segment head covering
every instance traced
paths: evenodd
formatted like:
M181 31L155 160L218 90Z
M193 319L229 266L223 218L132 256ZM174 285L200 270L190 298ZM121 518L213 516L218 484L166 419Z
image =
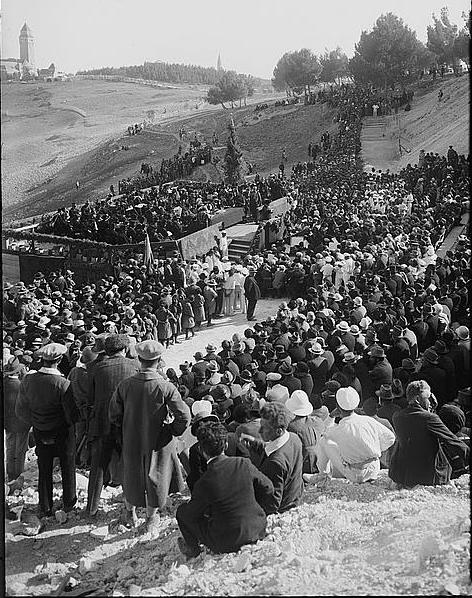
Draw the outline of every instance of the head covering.
M191 427L191 432L195 437L196 433L197 424L203 421L212 421L219 422L218 417L212 413L212 404L210 401L202 399L194 402L191 407L192 415L194 416Z
M67 346L57 343L50 343L40 348L37 352L38 357L45 361L53 361L67 352Z
M382 400L393 400L394 396L392 390L392 388L390 384L382 384L379 390L375 391L375 394Z
M469 329L467 326L461 325L455 330L455 332L460 341L461 340L469 340L470 336L469 333Z
M93 349L89 346L85 346L80 357L80 361L83 365L87 365L89 363L93 362L98 356L99 355L91 350Z
M138 356L142 359L148 361L152 361L156 359L161 356L164 351L164 346L156 340L147 340L135 344L135 350Z
M128 335L124 334L111 334L106 337L104 345L106 351L108 355L112 355L120 351L129 347L130 341Z
M368 355L378 358L383 358L385 357L385 353L383 348L378 345L372 345L369 351L368 350Z
M342 321L336 326L337 330L338 330L342 332L349 332L349 326L348 322L344 321Z
M308 395L302 390L295 390L290 396L290 397L285 404L288 410L292 412L294 415L303 416L307 416L311 414L313 410L313 407L309 400Z
M402 359L401 366L404 369L408 371L415 371L416 367L414 362L413 360L409 358L404 358L406 359Z
M294 370L294 368L286 362L283 362L281 366L278 368L278 372L283 376L287 376L293 374Z
M343 357L343 363L349 364L353 364L357 362L355 361L358 361L358 356L357 356L352 352L346 352Z
M359 405L360 399L358 392L354 388L350 387L344 387L339 389L336 393L336 401L340 408L347 411L353 411Z
M439 362L439 357L435 350L431 348L427 348L423 354L423 360L436 366Z

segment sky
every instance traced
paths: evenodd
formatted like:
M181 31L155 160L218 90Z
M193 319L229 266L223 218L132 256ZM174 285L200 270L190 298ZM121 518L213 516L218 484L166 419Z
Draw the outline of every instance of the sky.
M426 26L432 23L432 13L439 15L441 7L448 6L451 21L462 27L461 12L469 9L470 3L464 0L240 0L229 2L218 0L1 0L1 49L3 58L19 57L18 33L26 20L35 37L36 67L45 68L53 61L57 68L66 72L102 67L141 64L145 61L156 61L215 66L220 51L223 68L269 79L278 60L285 52L306 47L319 54L339 46L351 58L362 30L370 30L379 16L388 12L396 14L426 43Z

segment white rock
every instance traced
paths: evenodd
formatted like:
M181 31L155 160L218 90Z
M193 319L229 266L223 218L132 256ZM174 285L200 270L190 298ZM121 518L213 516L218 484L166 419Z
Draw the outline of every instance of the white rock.
M67 512L66 514L63 510L59 510L55 512L55 518L58 523L63 524L67 522Z
M103 538L109 535L109 529L108 525L104 526L98 527L90 531L90 535L94 537Z
M456 584L452 583L448 583L444 585L444 591L448 592L451 595L459 595L462 593L461 592L459 588Z
M130 584L128 587L128 595L131 596L140 596L141 594L141 586L135 585L137 584Z
M250 568L251 566L251 559L249 554L245 553L243 553L237 557L233 565L233 571L237 573L237 572L241 572Z
M86 557L82 557L79 562L79 573L83 575L83 574L93 570L96 568L96 563L91 560L90 558Z

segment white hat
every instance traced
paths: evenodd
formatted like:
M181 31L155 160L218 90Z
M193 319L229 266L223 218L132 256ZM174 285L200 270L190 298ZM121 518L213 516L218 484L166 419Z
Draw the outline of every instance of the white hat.
M301 390L295 390L287 401L286 406L290 412L295 415L302 416L307 416L311 414L313 410L313 407L310 402L308 396L305 391Z
M266 376L266 381L277 381L281 380L282 376L282 375L276 372L268 372Z
M358 296L354 298L354 305L359 306L361 306L363 302L362 298Z
M212 411L212 404L209 400L201 399L203 400L198 400L193 403L191 407L192 415L197 416L205 417L211 415Z
M336 401L339 406L343 409L347 411L351 411L358 407L360 400L359 394L354 388L350 387L344 387L339 389L336 393Z
M266 397L265 397L268 402L277 402L285 404L289 397L289 393L288 388L277 383L275 386L266 391Z
M335 327L340 331L345 332L349 332L349 326L348 322L344 321L342 321Z

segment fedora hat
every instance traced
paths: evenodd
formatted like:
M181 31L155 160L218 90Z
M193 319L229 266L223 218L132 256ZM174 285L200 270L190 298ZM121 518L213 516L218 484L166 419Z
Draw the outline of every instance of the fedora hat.
M342 332L349 332L349 326L348 322L344 321L342 321L338 323L336 327L337 329L338 330Z
M429 363L436 365L439 363L439 357L437 353L434 349L430 348L427 348L424 353L423 355L423 359Z
M405 370L410 371L414 371L417 369L413 360L409 358L404 358L401 363L401 367Z
M278 369L278 372L284 376L287 376L293 374L294 370L294 368L290 365L288 363L284 362Z
M467 326L462 325L458 327L457 327L455 331L456 334L459 339L464 341L469 339L470 338L469 329Z
M348 364L352 364L357 362L359 358L359 357L352 352L346 352L343 357L343 358L342 362Z
M217 362L214 360L209 361L209 362L206 369L212 372L218 372L219 368Z
M354 324L352 325L351 325L349 330L352 335L355 336L359 336L360 332L360 327Z
M385 358L385 354L384 350L381 346L377 345L372 345L369 351L368 350L368 355L377 358Z
M379 390L375 391L375 394L382 400L392 400L394 397L392 390L392 387L389 383L388 385L384 384L382 384Z
M247 370L243 370L240 374L240 380L245 383L249 383L252 382L252 377L251 372L246 369Z
M316 355L321 355L324 351L323 347L322 346L319 342L315 342L311 345L310 350L311 352Z
M300 416L307 416L311 414L313 410L313 407L309 400L308 395L302 390L297 390L292 393L288 399L285 404L288 410L295 415Z
M206 351L209 352L214 352L218 349L217 348L214 344L210 343L206 346Z
M219 420L217 416L212 413L212 403L207 400L203 399L194 402L191 407L193 417L191 427L191 432L195 437L197 425L201 422L206 421L211 421L218 422Z
M231 392L228 386L224 384L216 384L209 392L209 393L214 402L218 403L227 399L231 397Z
M12 376L20 372L23 368L23 364L19 360L18 356L12 356L4 366L3 369L4 375L8 376Z
M448 352L446 344L443 340L438 340L434 343L433 348L439 356L440 355L446 354Z

